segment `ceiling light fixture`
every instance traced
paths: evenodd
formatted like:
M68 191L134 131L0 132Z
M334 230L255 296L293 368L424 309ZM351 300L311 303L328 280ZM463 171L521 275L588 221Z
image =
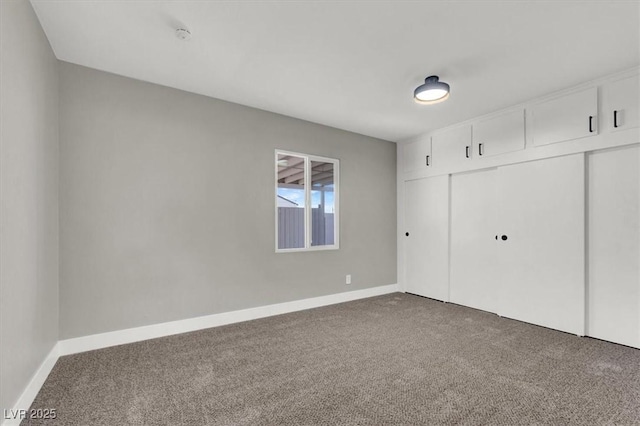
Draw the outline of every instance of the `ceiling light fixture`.
M424 104L432 104L444 101L449 97L450 89L449 84L439 81L439 76L430 76L425 79L425 83L414 90L414 99L417 103Z

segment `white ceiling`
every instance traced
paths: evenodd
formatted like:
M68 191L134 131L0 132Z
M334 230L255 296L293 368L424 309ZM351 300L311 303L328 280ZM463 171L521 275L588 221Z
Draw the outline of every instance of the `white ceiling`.
M640 64L640 1L629 1L204 1L30 0L58 58L65 61L393 141L402 141L422 133L513 105L550 92ZM419 105L413 102L412 91L433 73L452 86L450 99L437 105ZM194 34L190 42L179 41L173 30L184 26Z

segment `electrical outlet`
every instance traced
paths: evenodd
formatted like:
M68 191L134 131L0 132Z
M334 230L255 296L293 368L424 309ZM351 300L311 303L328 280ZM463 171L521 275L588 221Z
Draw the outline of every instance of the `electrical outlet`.
M351 276L352 275L348 274L346 276L346 284L349 285L351 284Z

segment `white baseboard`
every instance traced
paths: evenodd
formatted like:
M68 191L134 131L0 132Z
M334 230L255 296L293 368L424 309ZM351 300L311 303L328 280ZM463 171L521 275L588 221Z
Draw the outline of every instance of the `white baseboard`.
M26 413L30 407L41 388L54 366L60 355L59 350L59 342L57 342L45 358L18 399L13 408L6 408L6 414L3 410L3 419L2 426L8 426L19 425L22 420L18 414L22 409ZM7 414L11 417L13 413L16 418L11 418L7 419Z
M193 331L266 317L366 298L395 292L399 291L398 283L377 287L282 303L241 310L145 326L63 340L58 342L59 356L72 354L129 343Z

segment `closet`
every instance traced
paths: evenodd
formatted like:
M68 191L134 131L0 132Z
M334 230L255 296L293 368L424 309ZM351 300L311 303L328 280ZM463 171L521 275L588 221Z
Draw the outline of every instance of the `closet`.
M579 335L585 335L640 348L640 144L562 156L449 175L444 175L405 182L405 221L407 232L405 250L406 291L412 293L487 311L506 317Z
M451 234L450 301L456 303L496 313L500 315L577 334L584 334L584 154L567 156L529 162L451 176Z
M400 203L404 220L401 282L405 291L494 313L501 316L582 336L588 336L640 348L640 67L497 112L425 134L399 148L404 155L398 177L405 181Z

